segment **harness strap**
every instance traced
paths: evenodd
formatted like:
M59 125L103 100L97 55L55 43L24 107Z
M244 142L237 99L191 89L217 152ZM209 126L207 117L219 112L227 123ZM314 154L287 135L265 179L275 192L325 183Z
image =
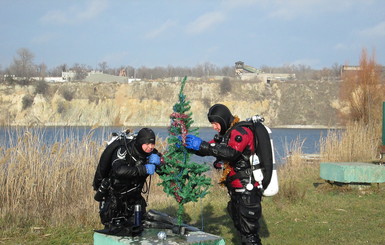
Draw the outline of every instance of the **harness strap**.
M227 183L231 183L233 181L237 179L243 179L248 178L252 175L246 170L245 170L237 172L235 175L229 176L227 177L226 181Z
M135 186L137 187L134 187L126 191L122 192L114 192L117 194L124 195L133 191L139 188L139 186Z

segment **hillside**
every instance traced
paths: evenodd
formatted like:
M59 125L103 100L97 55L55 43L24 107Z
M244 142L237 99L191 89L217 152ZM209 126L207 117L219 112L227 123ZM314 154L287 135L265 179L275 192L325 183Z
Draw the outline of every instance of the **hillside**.
M82 125L95 126L168 126L170 113L179 93L180 82L157 82L141 81L127 84L117 83L93 83L89 82L32 84L27 86L0 84L1 101L0 108L0 125L33 125L58 126L69 125L78 126ZM252 82L225 79L218 81L205 82L199 81L187 81L184 92L190 102L195 126L209 126L206 116L209 107L215 103L224 103L236 114L242 119L257 114L264 116L267 124L273 127L296 125L333 127L337 125L336 111L332 106L338 100L338 82L312 81L278 82L272 82L268 84L260 82Z

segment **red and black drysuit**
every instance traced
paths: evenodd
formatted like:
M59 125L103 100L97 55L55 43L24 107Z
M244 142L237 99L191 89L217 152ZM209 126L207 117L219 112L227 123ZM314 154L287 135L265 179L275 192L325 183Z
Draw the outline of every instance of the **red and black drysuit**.
M241 233L241 237L252 241L244 244L260 244L260 239L258 234L259 228L258 220L260 219L262 212L261 204L262 192L260 188L258 188L259 184L255 181L252 173L249 158L254 152L254 136L251 130L247 127L238 127L235 125L227 131L223 137L216 137L216 139L209 142L202 141L197 154L204 156L213 156L217 158L215 165L221 161L228 162L231 170L227 176L225 183L231 198L228 204L228 211L237 230ZM251 182L253 186L252 190L247 190L245 186Z

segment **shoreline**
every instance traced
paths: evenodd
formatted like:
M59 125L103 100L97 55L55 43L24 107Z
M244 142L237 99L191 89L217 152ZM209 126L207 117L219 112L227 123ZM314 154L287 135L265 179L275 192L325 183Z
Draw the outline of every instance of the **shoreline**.
M84 125L79 124L75 125L62 125L58 124L32 125L15 124L9 125L0 125L1 128L12 127L30 127L32 128L37 127L35 128L42 127L84 127L97 128L106 127L127 128L150 127L165 128L169 127L169 125L161 124L154 124L149 123L149 124L126 125L88 125L84 124ZM341 126L336 126L314 125L279 125L275 126L265 125L271 128L280 129L342 129L345 127ZM191 126L193 127L191 128L210 128L212 127L208 124L196 124Z

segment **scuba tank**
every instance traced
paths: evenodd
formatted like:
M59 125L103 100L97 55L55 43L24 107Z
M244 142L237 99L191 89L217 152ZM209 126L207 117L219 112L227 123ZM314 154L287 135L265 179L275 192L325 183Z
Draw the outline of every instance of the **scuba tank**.
M254 135L255 154L250 157L250 164L252 169L254 180L263 185L260 185L263 190L263 196L272 196L278 193L279 187L278 182L278 178L275 160L274 152L274 148L273 141L271 136L272 132L271 129L263 124L264 118L258 115L255 115L249 118L244 122L239 122L240 126L245 126L249 127L252 131Z
M277 194L279 190L279 187L277 169L275 159L274 149L273 140L271 136L272 132L271 129L264 125L268 132L270 137L270 143L272 150L272 170L270 183L265 187L264 188L263 195L266 196L272 196Z

